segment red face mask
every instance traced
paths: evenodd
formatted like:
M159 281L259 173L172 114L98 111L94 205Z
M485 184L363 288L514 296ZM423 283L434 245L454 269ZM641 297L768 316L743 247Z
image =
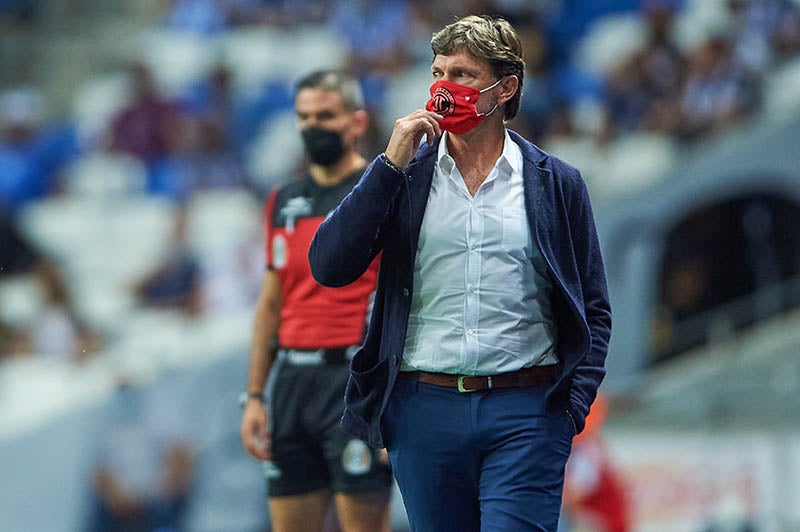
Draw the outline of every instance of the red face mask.
M480 94L497 86L502 79L482 90L443 80L436 81L430 88L431 97L426 104L426 110L438 113L444 117L439 123L442 129L457 134L463 134L473 129L497 109L497 105L487 113L478 113L476 106Z

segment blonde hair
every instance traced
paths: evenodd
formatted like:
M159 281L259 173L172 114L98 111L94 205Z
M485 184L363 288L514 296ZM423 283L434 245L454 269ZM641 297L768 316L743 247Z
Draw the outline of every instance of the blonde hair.
M483 15L470 15L446 26L434 34L431 41L431 47L434 55L451 55L460 50L465 50L471 55L488 63L496 80L508 75L515 75L519 82L517 93L507 102L505 109L505 119L509 120L515 117L519 109L522 90L525 66L522 53L522 45L515 29L505 19Z

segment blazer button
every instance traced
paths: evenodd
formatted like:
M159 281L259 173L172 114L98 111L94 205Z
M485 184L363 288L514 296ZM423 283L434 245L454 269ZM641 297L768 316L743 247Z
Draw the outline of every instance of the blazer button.
M408 297L409 296L409 292L408 288L403 288L402 291L402 293L404 297Z

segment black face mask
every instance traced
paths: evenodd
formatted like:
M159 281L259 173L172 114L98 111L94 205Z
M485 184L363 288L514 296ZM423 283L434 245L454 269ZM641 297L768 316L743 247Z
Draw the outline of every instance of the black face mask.
M312 162L324 166L329 166L339 161L344 156L344 147L341 134L337 132L316 127L311 127L302 131L302 136L306 150Z

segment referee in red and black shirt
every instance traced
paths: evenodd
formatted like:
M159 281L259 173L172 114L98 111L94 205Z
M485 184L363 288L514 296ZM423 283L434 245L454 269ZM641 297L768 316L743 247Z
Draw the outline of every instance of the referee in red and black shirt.
M297 84L295 108L306 151L311 163L307 177L280 187L269 195L266 207L266 271L256 310L247 389L241 428L243 444L252 456L264 461L273 531L280 532L321 531L327 507L333 497L343 532L389 530L389 501L392 485L391 470L381 454L364 443L345 434L339 427L350 359L362 341L377 276L377 259L358 281L340 289L322 287L311 277L307 250L318 227L358 181L368 163L358 150L358 140L366 132L369 120L357 81L339 71L328 70L311 73Z

